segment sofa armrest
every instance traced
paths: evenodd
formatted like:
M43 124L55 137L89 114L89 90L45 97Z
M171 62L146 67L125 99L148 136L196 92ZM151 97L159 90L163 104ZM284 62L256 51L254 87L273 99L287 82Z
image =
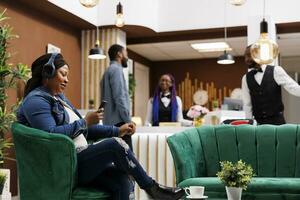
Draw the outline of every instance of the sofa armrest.
M167 138L167 142L171 152L174 162L176 174L176 183L178 184L182 181L186 179L191 178L205 176L205 161L203 157L202 151L202 147L198 132L196 128L193 128L180 133L175 134Z
M45 200L56 199L71 199L72 191L75 183L77 159L73 142L66 136L59 134L52 134L39 130L27 127L18 123L14 123L12 126L13 137L15 145L20 185L20 195L22 200L41 199Z

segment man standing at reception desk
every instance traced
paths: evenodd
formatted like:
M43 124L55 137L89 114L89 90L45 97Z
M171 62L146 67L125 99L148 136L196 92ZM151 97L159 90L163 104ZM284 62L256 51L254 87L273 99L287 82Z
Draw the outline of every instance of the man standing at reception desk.
M254 117L258 124L271 124L278 125L286 123L283 113L284 109L284 106L282 101L281 86L291 94L296 96L300 96L300 86L286 73L282 67L278 66L264 65L260 65L254 61L250 52L251 44L245 49L245 62L250 70L247 74L243 76L242 81L242 86L244 106L243 106L246 113L246 118L252 118Z
M125 79L123 72L123 68L127 68L127 64L128 58L127 51L122 45L115 44L110 47L108 52L110 60L110 64L108 68L105 72L102 79L101 84L101 95L102 101L106 100L105 108L103 123L105 125L111 125L120 126L126 123L131 122L130 110L130 104L129 95ZM132 150L132 141L131 136L126 136L122 138L130 147Z
M108 52L110 60L110 64L105 72L101 81L101 100L107 102L104 107L104 114L103 125L111 125L120 126L126 123L131 122L130 110L130 104L129 95L125 79L123 72L123 68L127 68L127 64L128 58L127 51L122 45L114 44L109 48ZM131 150L133 150L132 145L132 139L130 135L128 135L121 138L129 145ZM131 199L134 199L134 184L132 181L131 190Z
M105 113L103 121L104 125L115 125L119 123L125 123L131 121L130 112L130 106L128 90L126 84L125 78L123 72L123 68L127 67L128 58L126 49L122 45L115 44L110 47L108 52L110 60L110 64L103 76L101 83L101 99L107 101L105 108Z

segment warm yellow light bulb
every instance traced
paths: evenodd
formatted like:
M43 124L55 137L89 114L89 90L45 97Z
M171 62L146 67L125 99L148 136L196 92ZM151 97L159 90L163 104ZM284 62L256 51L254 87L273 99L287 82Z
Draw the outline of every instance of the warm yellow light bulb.
M125 24L124 18L122 13L118 14L117 13L116 21L115 25L118 27L123 27Z
M91 8L95 6L99 3L99 0L80 0L80 3L84 6L88 8Z
M269 64L273 62L276 57L277 57L279 52L278 49L278 45L273 41L268 38L268 34L266 33L261 33L259 40L252 45L250 50L252 58L253 58L256 63L261 64Z

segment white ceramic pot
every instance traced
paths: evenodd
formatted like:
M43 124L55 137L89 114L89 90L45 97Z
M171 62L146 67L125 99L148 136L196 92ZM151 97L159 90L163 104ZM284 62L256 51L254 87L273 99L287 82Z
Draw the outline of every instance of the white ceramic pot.
M241 200L242 192L242 188L232 187L227 187L226 185L226 191L228 200Z

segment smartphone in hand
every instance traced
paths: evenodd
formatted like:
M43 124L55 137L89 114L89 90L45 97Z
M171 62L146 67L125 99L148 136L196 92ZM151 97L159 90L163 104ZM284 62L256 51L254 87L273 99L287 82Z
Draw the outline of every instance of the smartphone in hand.
M100 105L98 109L98 112L102 112L101 111L105 106L107 102L108 101L103 100Z

